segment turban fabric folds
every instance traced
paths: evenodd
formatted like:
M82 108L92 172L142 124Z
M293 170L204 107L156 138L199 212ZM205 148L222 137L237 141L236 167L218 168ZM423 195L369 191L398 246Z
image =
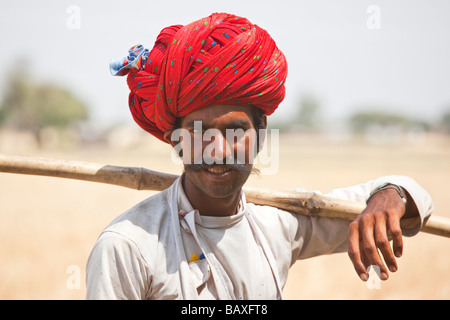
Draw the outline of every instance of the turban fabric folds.
M164 142L164 133L174 127L176 118L212 104L239 105L252 105L261 109L268 115L272 114L284 98L285 92L284 84L287 74L286 59L273 40L265 30L251 23L245 18L223 13L216 13L185 26L175 25L163 29L158 36L152 50L146 49L140 44L129 49L129 56L124 59L111 61L110 68L113 75L126 76L130 91L129 106L134 119L139 126Z

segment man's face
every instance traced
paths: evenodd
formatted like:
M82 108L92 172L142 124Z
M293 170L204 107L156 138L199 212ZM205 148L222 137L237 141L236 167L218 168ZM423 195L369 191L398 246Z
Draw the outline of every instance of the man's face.
M185 168L185 187L200 194L213 198L225 198L238 193L250 175L253 165L253 159L256 155L256 132L253 124L252 107L248 106L218 105L209 106L195 111L183 117L179 130L184 133L181 139L177 139L183 154L183 160ZM172 141L172 145L178 142Z

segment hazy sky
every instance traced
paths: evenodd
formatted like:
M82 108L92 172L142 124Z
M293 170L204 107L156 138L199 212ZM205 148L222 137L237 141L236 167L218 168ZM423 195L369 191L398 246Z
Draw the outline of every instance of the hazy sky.
M10 1L0 0L0 89L3 89L7 72L18 58L26 58L30 63L30 71L36 78L59 83L71 89L90 105L94 118L108 125L119 121L132 122L127 103L128 91L125 78L111 77L108 66L112 58L125 57L129 48L138 42L151 49L160 30L172 24L187 24L215 12L227 12L243 16L267 30L287 57L289 69L286 98L273 117L286 118L297 110L300 97L309 92L320 98L324 119L344 118L356 109L366 105L381 106L389 110L434 121L444 110L450 109L450 0L392 0L380 1L352 0L342 1L336 0L218 1L154 0L130 1ZM74 21L72 8L79 11L79 20Z

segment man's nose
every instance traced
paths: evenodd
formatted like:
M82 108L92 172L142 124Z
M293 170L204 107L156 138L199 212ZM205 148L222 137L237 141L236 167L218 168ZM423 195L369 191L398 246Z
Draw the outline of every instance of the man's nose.
M214 135L214 141L210 143L214 144L213 145L213 148L211 152L211 156L213 159L215 164L216 163L225 163L225 159L232 156L232 147L229 142L226 138L222 133L221 131L217 130Z

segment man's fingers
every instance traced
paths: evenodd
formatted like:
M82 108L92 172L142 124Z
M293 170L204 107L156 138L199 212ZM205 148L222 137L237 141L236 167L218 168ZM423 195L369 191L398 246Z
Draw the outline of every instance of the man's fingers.
M388 280L388 272L385 265L382 260L379 253L377 248L377 244L375 238L375 233L378 228L374 218L370 216L362 216L361 221L359 228L361 240L361 244L360 245L367 259L369 265L377 265L380 269L380 280ZM386 229L386 225L384 222L384 226Z
M388 224L387 226L392 238L393 243L393 247L394 253L397 258L401 258L403 251L403 244L402 233L399 220L392 216L388 219Z
M368 273L366 272L366 268L363 263L361 255L359 241L360 243L359 234L359 227L357 221L355 221L350 224L349 229L349 245L348 254L356 272L361 279L361 280L366 281L368 280Z
M387 265L390 271L393 272L397 271L397 264L393 253L391 248L387 234L387 223L385 215L378 215L376 218L375 231L374 235L375 237L375 241L376 247L380 250Z
M389 215L380 212L379 214L367 215L363 214L350 224L349 231L349 247L348 254L359 277L365 282L368 278L368 274L367 270L369 266L377 266L380 272L379 276L381 280L387 280L389 276L388 269L392 272L397 271L398 267L396 257L401 257L403 248L402 235L399 220L393 214ZM391 234L393 242L393 250L391 247L388 236L388 230Z

